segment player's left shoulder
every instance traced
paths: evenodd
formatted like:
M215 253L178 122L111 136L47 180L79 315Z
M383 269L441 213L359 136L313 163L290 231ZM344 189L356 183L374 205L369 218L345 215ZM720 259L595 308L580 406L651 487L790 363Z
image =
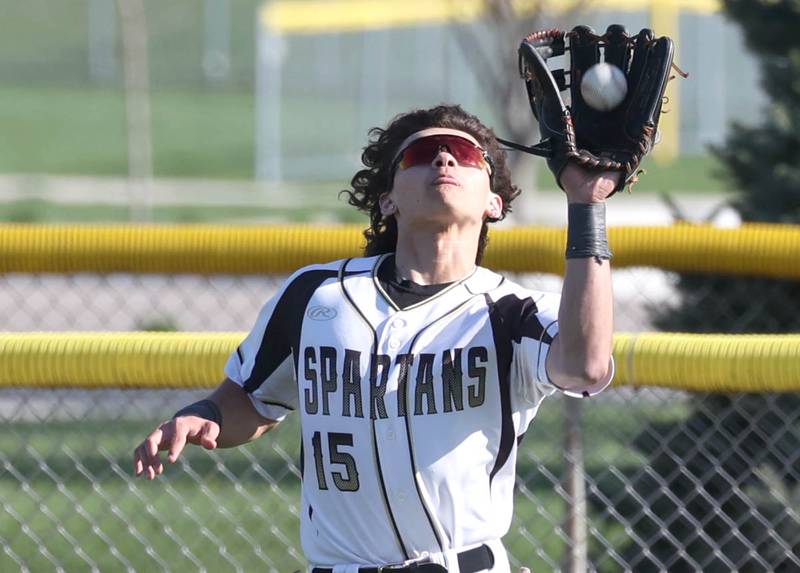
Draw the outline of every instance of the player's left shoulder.
M478 266L472 274L463 281L464 286L472 295L487 294L497 290L507 281L506 277L496 272L486 268Z
M535 289L522 285L506 276L484 268L486 272L481 280L481 284L490 288L484 291L492 301L498 301L510 297L523 301L528 301L533 303L538 307L544 308L557 307L560 301L560 293Z

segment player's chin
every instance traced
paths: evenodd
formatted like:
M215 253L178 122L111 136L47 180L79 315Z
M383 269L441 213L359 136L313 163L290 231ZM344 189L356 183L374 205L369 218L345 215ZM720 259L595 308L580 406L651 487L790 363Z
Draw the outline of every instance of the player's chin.
M483 224L484 220L482 211L478 209L472 209L462 201L460 202L454 202L444 208L438 216L432 216L431 219L444 226L449 228L456 227L464 229L471 228L477 228Z
M457 194L459 195L464 193L464 190L462 186L456 183L442 182L437 183L433 183L431 186L431 192L442 196L449 195Z
M428 203L427 208L428 213L431 218L442 219L446 221L450 221L454 219L460 219L470 211L463 195L457 190L443 190L438 196Z
M440 185L431 188L430 197L430 205L452 213L457 213L470 211L474 207L475 199L475 195L466 188L458 185Z
M462 208L459 206L457 201L448 201L434 200L427 203L423 212L418 212L414 218L414 226L435 228L448 227L463 220L465 216Z

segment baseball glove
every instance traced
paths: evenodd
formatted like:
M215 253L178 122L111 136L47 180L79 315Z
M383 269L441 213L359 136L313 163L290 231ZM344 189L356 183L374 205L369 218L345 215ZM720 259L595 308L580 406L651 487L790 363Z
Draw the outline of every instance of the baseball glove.
M614 192L637 181L640 161L651 149L657 136L658 121L673 56L673 43L669 37L655 38L652 30L644 29L634 36L630 36L622 25L611 25L600 37L588 26L577 26L570 33L554 29L532 33L523 40L519 49L520 73L525 82L531 107L539 124L541 140L538 145L527 147L504 140L499 141L513 148L545 157L557 180L570 160L590 170L616 170L624 174ZM621 103L609 111L598 111L589 106L581 95L581 80L588 69L601 61L601 54L604 61L621 69L627 81L627 94ZM566 51L570 51L569 70L548 68L548 58L564 55ZM560 92L568 90L570 95L570 105L565 104Z

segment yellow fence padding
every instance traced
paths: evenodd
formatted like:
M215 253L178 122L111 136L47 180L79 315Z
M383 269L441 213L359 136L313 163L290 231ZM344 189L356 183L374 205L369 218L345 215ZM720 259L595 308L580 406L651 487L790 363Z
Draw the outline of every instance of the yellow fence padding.
M194 388L215 386L222 380L225 361L246 333L96 333L0 333L0 387L121 388ZM711 335L656 333L616 334L614 346L617 386L654 386L698 392L777 392L800 391L800 335Z
M111 388L195 388L216 386L222 379L225 361L243 338L246 333L155 333L133 332L34 333L0 333L0 386L83 388L100 389Z
M304 265L325 260L332 260L357 254L363 242L356 227L251 226L173 225L129 226L125 225L85 226L0 225L0 272L63 273L88 272L236 274L290 273Z
M289 273L304 265L360 255L364 243L360 226L307 227L302 226L232 227L202 225L140 226L53 226L0 224L0 273L38 273L117 272L150 273L246 274ZM800 225L747 224L737 229L723 229L705 225L680 224L669 227L616 227L609 229L614 268L648 266L679 272L702 272L800 279ZM565 232L562 228L492 229L484 265L500 271L563 273Z
M612 227L609 231L609 243L614 256L612 262L613 268L636 267L654 267L675 272L697 272L761 276L776 278L800 279L800 226L757 224L746 224L737 229L724 229L707 225L680 224L668 227ZM498 230L490 232L490 244L486 256L486 265L494 269L517 272L544 272L563 275L564 261L565 229L516 228L511 230Z
M616 383L631 386L655 386L701 392L800 392L800 335L750 335L658 333L616 334L614 344L614 354L617 368Z

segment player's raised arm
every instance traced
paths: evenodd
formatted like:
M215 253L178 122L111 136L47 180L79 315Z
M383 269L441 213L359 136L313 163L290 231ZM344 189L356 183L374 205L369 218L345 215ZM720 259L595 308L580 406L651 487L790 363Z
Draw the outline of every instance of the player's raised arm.
M613 305L610 268L605 226L605 199L616 187L620 174L613 172L591 172L570 163L561 174L561 183L569 200L569 223L566 270L559 312L559 333L552 343L547 364L548 374L553 383L560 387L580 392L587 391L593 393L604 386L610 375L610 361L613 337Z
M555 29L541 30L528 35L519 46L519 62L532 110L539 124L540 143L529 147L499 139L513 148L546 157L548 166L569 199L569 227L566 272L559 315L559 333L553 341L547 361L548 376L555 385L589 395L602 389L611 378L612 312L609 252L605 234L605 198L638 180L640 163L656 142L663 98L672 67L674 48L670 37L657 37L649 28L631 36L623 25L611 24L603 35L597 35L591 27L580 25L567 32ZM570 95L568 105L560 93L568 90ZM570 55L557 63L550 58L564 56ZM549 67L568 64L569 69Z
M219 447L234 447L255 439L273 427L277 423L263 417L258 413L244 390L232 381L226 379L208 398L190 405L177 412L173 418L163 423L150 434L136 449L134 455L134 471L137 476L143 475L148 479L153 479L164 472L164 468L160 455L161 451L168 451L167 460L171 463L177 461L187 443L204 446L207 450Z

